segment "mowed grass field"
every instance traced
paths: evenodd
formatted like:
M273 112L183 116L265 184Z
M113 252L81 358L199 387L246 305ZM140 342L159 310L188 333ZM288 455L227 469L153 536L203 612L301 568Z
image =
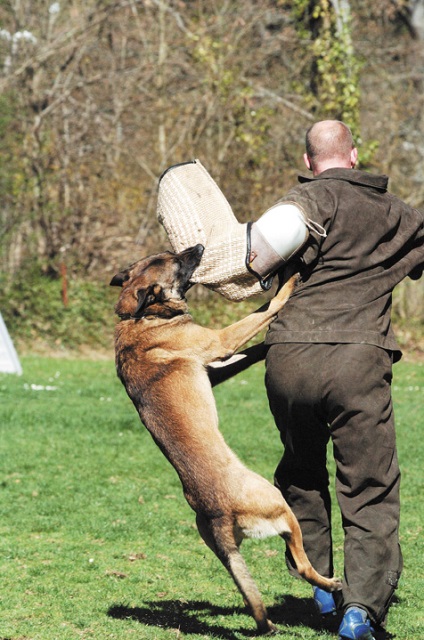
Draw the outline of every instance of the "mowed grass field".
M115 373L113 359L100 361L67 360L37 357L23 357L23 376L0 374L0 640L77 640L136 639L161 640L219 638L234 640L253 637L255 627L230 577L200 539L194 524L194 515L185 502L177 477L140 422ZM394 393L400 461L403 473L401 535L405 566L395 605L391 609L388 630L398 640L418 640L424 637L424 596L423 491L424 364L403 362L395 365ZM260 364L215 389L222 430L230 445L247 465L271 480L282 449L268 408ZM284 564L284 544L278 539L243 542L242 550L273 618L281 630L277 637L285 640L335 638L335 633L322 628L313 607L310 585L289 577ZM342 574L342 538L336 509L335 518L338 574Z

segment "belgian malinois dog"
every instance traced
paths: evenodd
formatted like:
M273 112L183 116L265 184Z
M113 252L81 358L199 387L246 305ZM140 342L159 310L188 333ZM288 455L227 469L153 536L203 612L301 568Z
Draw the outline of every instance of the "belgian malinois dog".
M339 590L341 586L339 579L322 577L312 567L304 551L300 527L293 513L277 488L260 476L245 467L226 443L218 427L218 416L207 369L211 362L228 359L243 345L269 324L286 302L295 285L295 276L287 282L269 304L227 328L214 330L196 325L189 314L185 294L191 285L190 278L202 258L203 246L197 245L177 254L166 252L140 260L112 278L111 285L123 286L115 311L120 318L115 331L116 366L118 374L142 421L163 453L173 466L180 478L186 500L195 512L197 527L202 538L230 573L256 621L258 634L274 633L277 629L270 620L260 594L239 551L239 547L244 537L263 538L278 534L285 540L301 576L310 583L329 591Z

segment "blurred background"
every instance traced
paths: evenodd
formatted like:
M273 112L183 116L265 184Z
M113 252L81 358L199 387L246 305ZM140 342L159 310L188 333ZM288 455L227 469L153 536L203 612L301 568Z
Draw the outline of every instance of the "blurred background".
M163 170L178 162L199 158L225 194L240 222L257 218L296 182L297 173L303 171L304 130L317 119L340 118L351 126L360 152L360 168L390 175L390 190L415 207L424 210L424 0L273 0L60 0L0 0L0 311L17 348L22 352L42 351L111 353L117 290L108 286L113 273L140 257L169 247L165 235L156 218L157 184ZM424 282L403 282L395 292L395 320L401 345L411 354L423 355ZM211 323L242 316L244 304L237 306L198 286L191 292L200 320Z

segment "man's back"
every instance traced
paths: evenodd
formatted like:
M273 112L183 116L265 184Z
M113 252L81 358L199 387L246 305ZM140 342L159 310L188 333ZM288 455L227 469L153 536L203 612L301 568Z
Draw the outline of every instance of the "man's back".
M303 252L301 268L302 281L283 313L272 325L267 337L267 343L282 342L364 342L397 351L398 347L391 328L391 295L394 287L413 270L422 259L422 252L417 243L423 224L423 215L387 192L387 178L352 169L338 168L328 170L311 179L301 177L302 184L288 193L284 200L293 201L304 209L305 215L326 228L327 237L318 240L314 237Z

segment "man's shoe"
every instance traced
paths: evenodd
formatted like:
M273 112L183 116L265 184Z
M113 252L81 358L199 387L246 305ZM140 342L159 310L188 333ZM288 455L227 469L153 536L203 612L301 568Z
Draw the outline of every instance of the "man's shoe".
M317 587L313 587L313 593L314 601L319 613L323 616L332 616L336 615L336 606L334 598L332 594L321 589Z
M347 609L345 613L338 632L339 634L339 640L375 640L372 634L373 629L372 628L366 610L353 606Z

